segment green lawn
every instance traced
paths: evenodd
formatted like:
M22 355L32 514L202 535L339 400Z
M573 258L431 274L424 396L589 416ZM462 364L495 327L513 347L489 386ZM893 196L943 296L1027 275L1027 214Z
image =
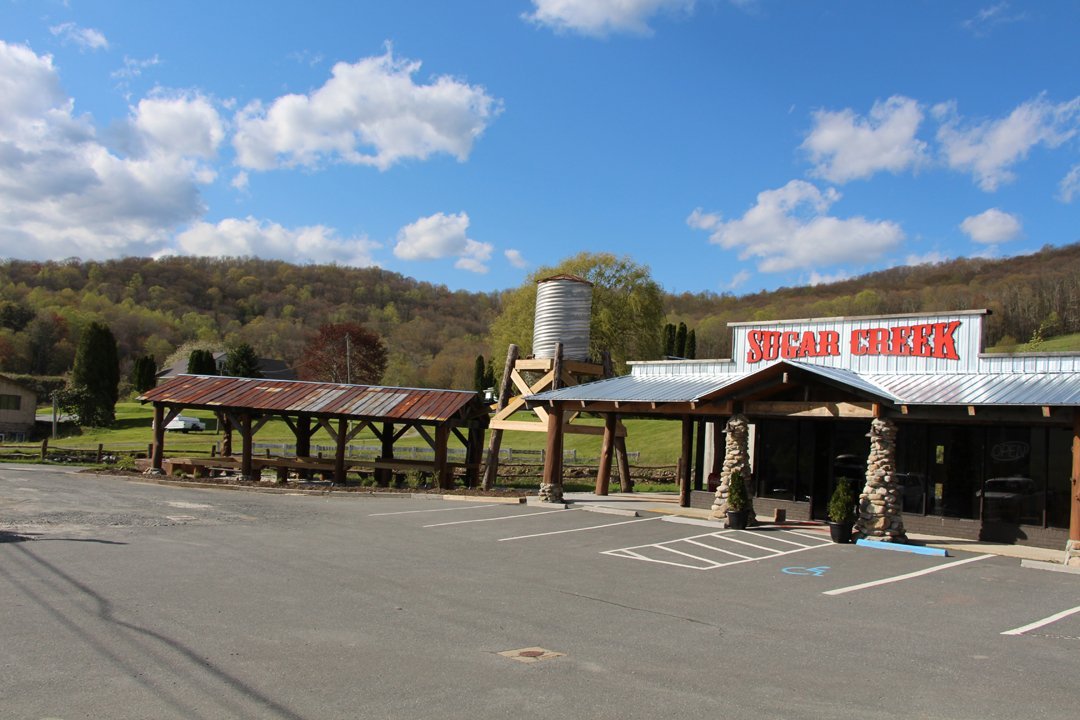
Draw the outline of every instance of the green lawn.
M1075 351L1080 350L1080 332L1075 334L1063 335L1054 337L1044 340L1042 344L1038 347L1038 351L1043 352L1058 352ZM987 352L998 353L1029 352L1033 349L1026 343L1022 343L1014 346L997 346L987 349Z
M66 449L95 449L100 443L109 451L135 451L143 449L153 441L151 426L153 413L152 407L134 402L120 402L116 407L116 423L109 429L85 428L64 434L49 444ZM646 466L676 465L678 457L681 431L679 422L656 420L627 420L627 451L640 454L632 464ZM201 418L209 429L203 432L168 432L165 444L166 453L173 456L187 452L209 453L211 447L220 441L222 435L215 430L216 421L212 412L185 409L183 415ZM594 462L600 453L601 436L567 434L564 444L567 451L575 450L581 463ZM546 433L507 431L503 435L502 449L539 450L546 446ZM275 420L266 423L255 436L255 443L294 443L293 433L283 421ZM427 447L425 440L414 432L409 432L397 443L403 447ZM353 446L377 445L378 441L369 430L365 430L352 441ZM333 440L321 429L313 438L313 445L333 446ZM602 426L602 420L598 418L585 418L574 422ZM239 438L234 435L234 447L238 447ZM50 412L46 407L39 412Z

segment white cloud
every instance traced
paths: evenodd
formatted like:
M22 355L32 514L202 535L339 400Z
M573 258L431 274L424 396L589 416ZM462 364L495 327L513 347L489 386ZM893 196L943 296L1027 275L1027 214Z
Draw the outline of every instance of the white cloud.
M1080 196L1080 163L1073 166L1059 184L1059 192L1058 197L1062 202L1071 203L1076 197Z
M236 132L234 139L238 165L250 169L265 170L281 166L316 166L327 160L374 166L383 170L405 159L425 159L436 153L447 153L462 161L467 160L474 142L501 109L501 103L481 88L443 75L426 84L416 84L413 76L419 71L421 63L395 58L389 48L382 56L365 58L353 64L341 62L334 65L331 78L321 87L307 95L291 94L279 97L267 107L258 102L247 105L235 116Z
M81 28L72 22L68 22L49 27L51 34L60 38L65 43L69 42L79 46L83 50L91 50L108 49L108 42L103 33L98 30L89 28Z
M532 0L535 11L522 16L536 24L550 27L558 31L571 31L585 35L601 37L616 33L626 33L643 35L652 33L647 21L660 12L690 14L694 8L695 0Z
M992 208L980 214L968 217L960 224L960 228L974 242L987 245L994 245L1015 239L1022 235L1022 225L1016 216L1002 211L996 208Z
M473 272L484 273L489 269L486 265L494 248L491 244L478 242L467 237L467 232L470 221L466 212L449 215L440 212L428 217L421 218L399 230L393 252L396 257L405 260L429 260L456 257L455 267Z
M857 116L851 109L836 111L819 110L813 114L814 126L800 147L808 152L814 165L813 175L837 183L866 178L882 170L897 173L918 167L926 161L926 143L915 137L923 118L923 112L916 100L894 95L884 102L874 102L868 117Z
M249 188L249 178L248 173L244 171L239 171L230 182L231 187L242 192L246 192Z
M184 154L194 147L188 143L175 152L165 152L160 144L170 137L168 122L157 123L169 114L161 108L152 108L145 117L135 110L128 128L135 145L153 146L157 151L146 149L121 157L99 141L90 117L74 115L74 102L63 91L50 55L39 56L25 46L0 42L0 153L0 255L37 259L75 256L98 257L151 254L162 246L172 228L198 217L204 210L197 183L207 180L208 170ZM147 134L138 128L139 120L156 119L144 127Z
M159 57L155 54L153 57L142 60L124 56L123 61L123 67L113 71L111 77L118 80L130 80L141 76L144 70L157 65L161 62Z
M730 290L734 290L742 286L752 277L752 273L748 270L742 269L735 274L726 285L725 287Z
M515 249L509 249L504 251L504 255L509 262L516 268L523 269L528 267L529 263L523 256L521 252Z
M784 187L759 193L755 204L741 218L724 222L719 215L695 210L686 220L691 227L710 231L710 241L727 249L738 249L740 259L759 258L757 269L762 272L779 272L795 269L809 269L847 262L864 263L878 258L901 242L905 236L899 225L890 221L873 221L858 217L842 219L826 215L828 210L841 196L831 188L824 193L808 182L793 179Z
M807 284L813 286L830 284L840 282L851 278L851 274L844 271L838 271L834 273L820 273L816 271L812 271L807 280Z
M141 100L133 111L133 125L151 151L208 159L214 157L225 135L224 127L220 117L210 101L202 95L186 93L169 96L159 92L155 96Z
M1017 106L1006 118L965 125L960 119L954 102L939 105L934 108L934 114L942 123L937 135L948 164L953 169L972 173L980 189L992 191L1016 178L1011 167L1026 158L1032 148L1041 145L1051 148L1059 146L1075 135L1080 117L1080 97L1058 104L1049 103L1043 95Z
M993 28L999 25L1021 21L1026 19L1026 15L1022 13L1009 13L1010 4L1003 1L980 9L976 14L962 23L963 27L979 37L988 35Z
M248 217L244 219L230 218L215 224L199 221L176 236L176 253L200 256L246 256L271 257L297 263L336 263L359 267L375 265L371 252L380 245L364 237L340 238L334 229L319 225L289 229L279 224Z

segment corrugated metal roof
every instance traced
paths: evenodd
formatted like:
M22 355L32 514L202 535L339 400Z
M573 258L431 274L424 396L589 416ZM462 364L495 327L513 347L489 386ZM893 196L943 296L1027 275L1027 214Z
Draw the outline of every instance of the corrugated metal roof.
M434 389L414 389L312 382L207 376L180 375L139 396L140 401L211 409L224 408L246 409L283 414L309 413L315 415L344 416L382 420L442 422L463 416L463 411L471 405L483 408L476 392Z
M727 385L734 383L745 376L741 374L727 375L703 375L647 376L629 375L595 381L583 384L540 393L529 397L530 401L561 401L612 402L616 401L635 402L695 402L704 397L720 391Z
M817 375L827 378L833 382L848 386L870 395L894 402L896 398L891 392L867 377L845 369L822 366L796 361L787 361L779 364L788 364Z
M895 396L897 404L916 405L961 405L1080 406L1080 373L1009 374L911 375L874 375L862 376L867 380L886 389Z

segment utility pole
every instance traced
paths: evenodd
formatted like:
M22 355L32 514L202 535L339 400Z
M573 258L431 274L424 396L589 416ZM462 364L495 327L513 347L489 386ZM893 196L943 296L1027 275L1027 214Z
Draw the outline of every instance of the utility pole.
M350 336L346 333L345 337L346 357L346 383L351 385L351 361Z

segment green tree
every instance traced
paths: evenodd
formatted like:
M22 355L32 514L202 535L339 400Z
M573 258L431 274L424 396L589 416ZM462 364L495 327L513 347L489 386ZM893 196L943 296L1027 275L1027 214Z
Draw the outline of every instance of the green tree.
M212 351L205 349L195 349L190 353L186 371L188 374L201 375L218 375L217 366Z
M676 332L674 356L681 358L686 358L686 353L687 336L688 330L686 325L684 322L680 322Z
M676 326L671 323L667 323L664 328L663 347L662 354L666 357L674 356L675 352L676 332Z
M504 356L509 343L517 344L526 356L531 350L537 281L558 274L576 275L593 283L590 352L596 358L604 350L609 350L614 361L622 370L627 360L647 360L660 358L662 348L661 339L656 329L663 323L663 298L661 288L652 278L648 267L636 264L628 257L620 258L608 253L597 254L585 252L564 260L554 267L539 268L520 288L503 293L501 311L492 326L490 337L494 357Z
M474 367L474 389L478 392L482 392L485 388L484 382L485 378L485 360L483 355L478 355L475 360Z
M488 360L484 375L484 381L483 388L494 388L496 383L495 368L492 360Z
M157 367L153 356L146 355L136 357L133 366L131 376L131 382L136 391L141 393L153 388L156 384L156 375Z
M101 323L93 322L83 331L76 351L70 384L80 396L78 413L80 424L101 427L111 425L115 416L115 405L118 399L120 374L116 339L109 327Z
M259 359L253 347L246 343L240 343L228 350L222 372L226 376L252 378L262 378L259 368Z
M687 333L686 350L686 359L696 359L696 331L692 329Z

